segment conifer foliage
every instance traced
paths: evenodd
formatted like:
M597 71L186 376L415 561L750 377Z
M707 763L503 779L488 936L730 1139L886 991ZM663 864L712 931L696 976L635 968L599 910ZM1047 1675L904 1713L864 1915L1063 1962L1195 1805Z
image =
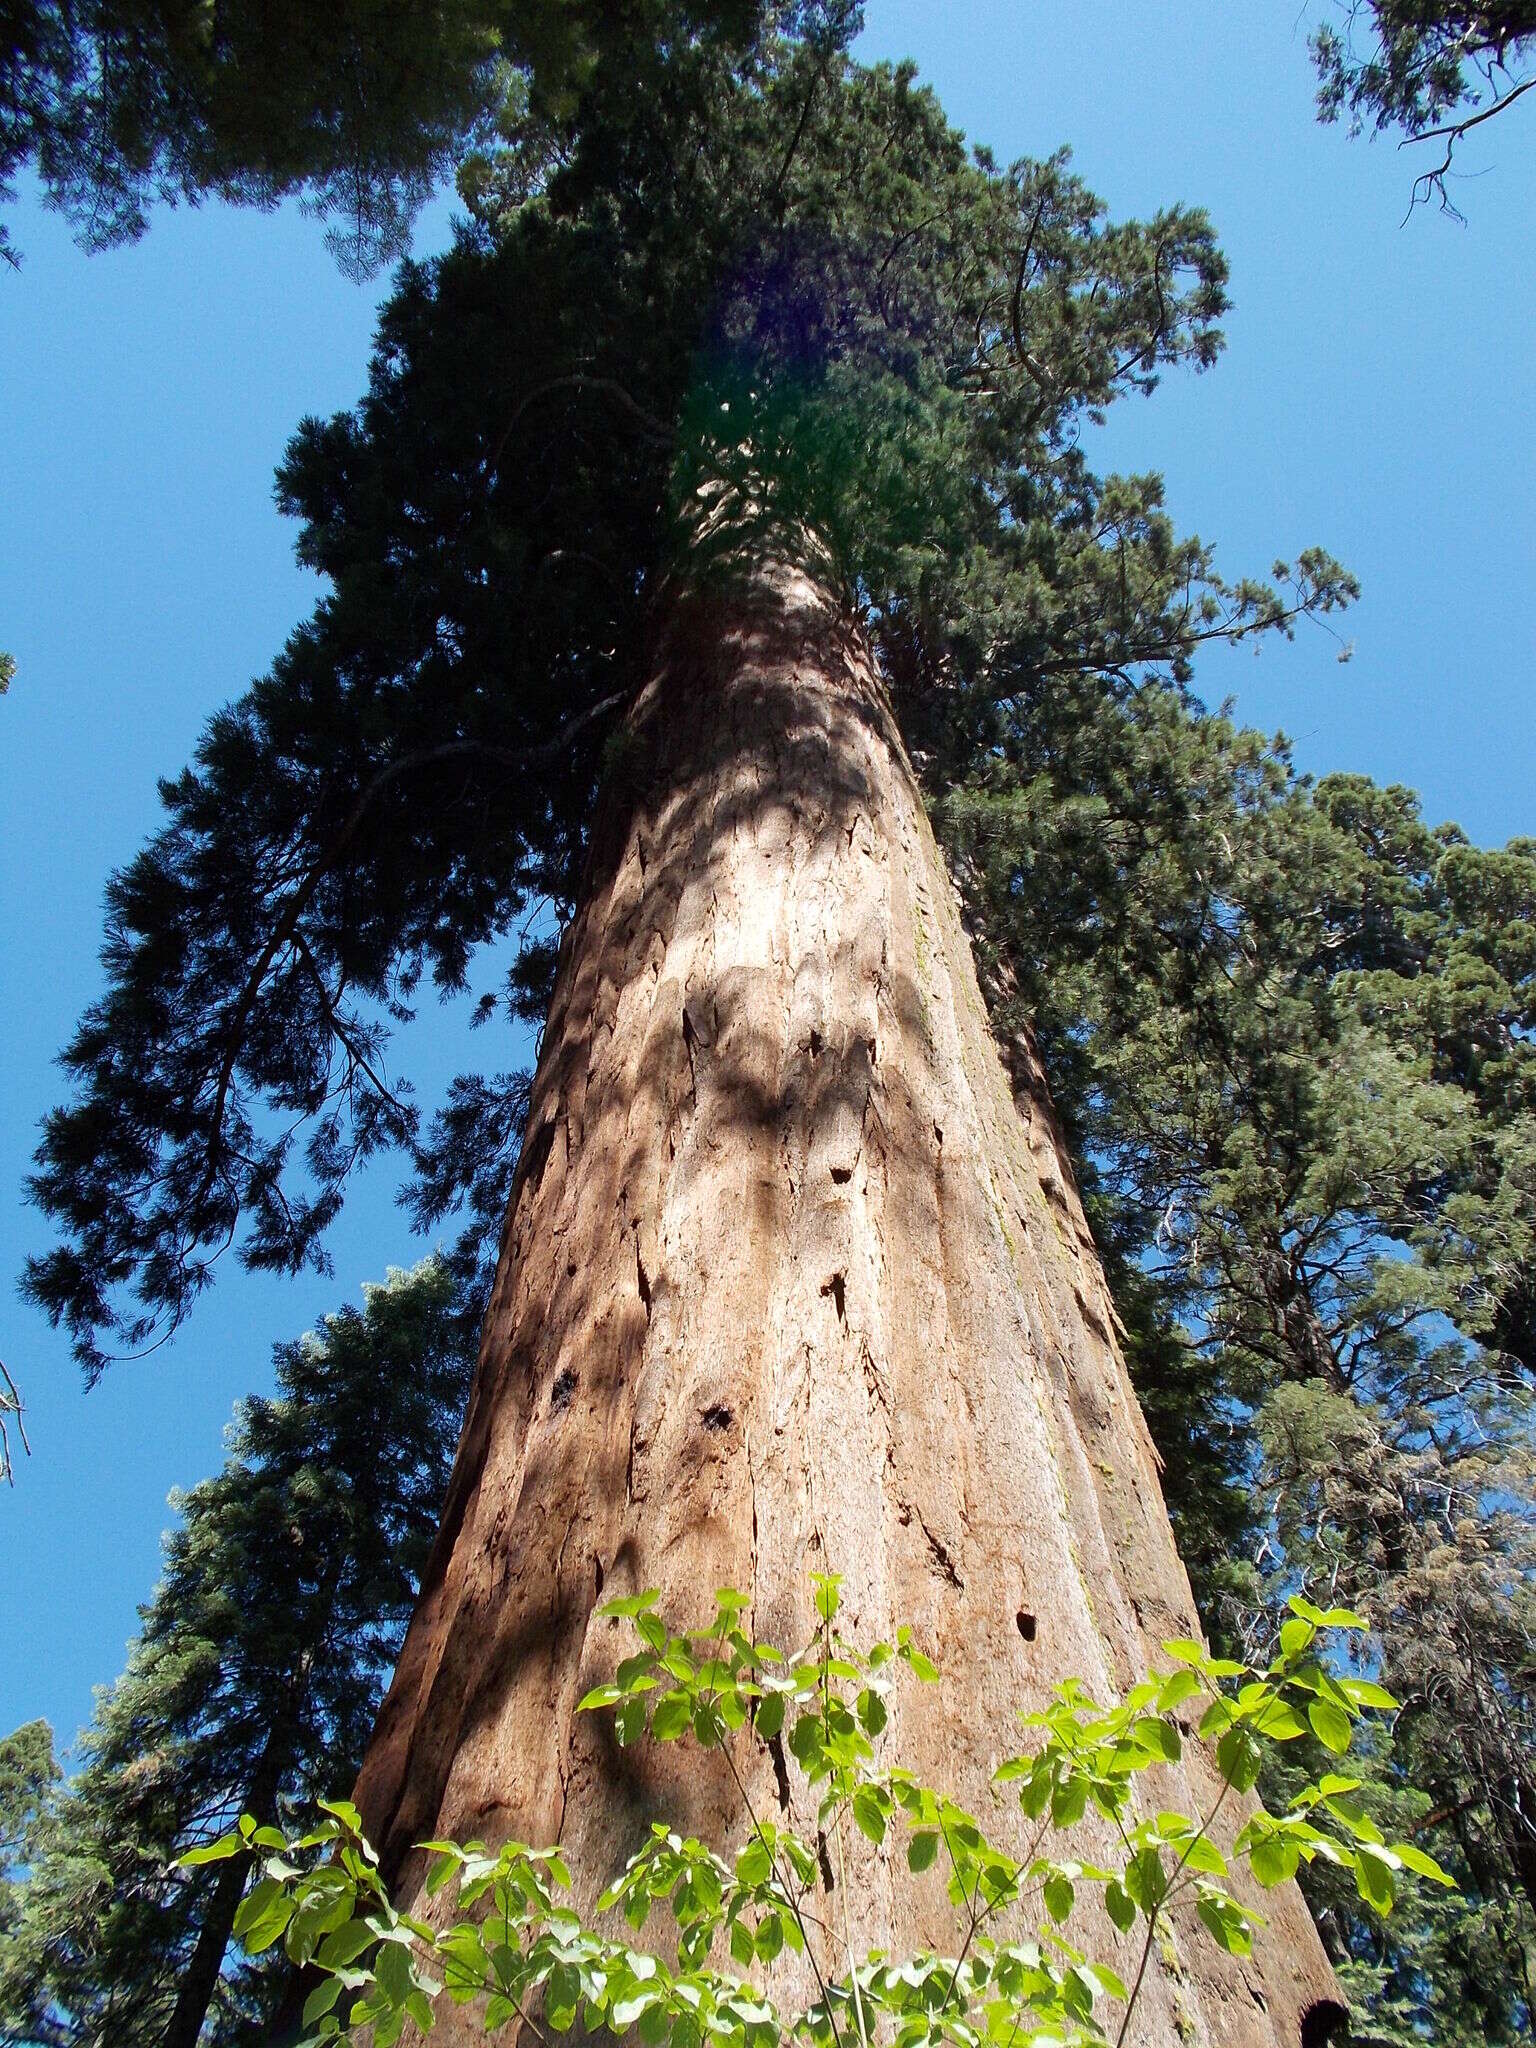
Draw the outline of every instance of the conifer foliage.
M403 251L414 212L498 110L522 108L532 95L558 104L577 90L605 34L603 8L569 0L351 0L318 8L299 0L228 0L216 7L183 0L37 0L0 12L0 201L18 172L29 167L88 249L110 246L142 235L154 203L210 196L268 208L293 193L328 220L331 248L347 271L364 276ZM758 9L748 0L704 0L693 6L654 0L641 13L656 39L697 26L733 41L750 40ZM0 227L0 254L16 259Z
M100 1694L77 1774L60 1791L45 1726L31 1723L0 1748L0 2039L94 2044L255 2043L280 1988L270 1966L229 1953L231 1927L248 1872L239 1862L194 1872L171 1867L175 1856L221 1834L243 1810L273 1822L348 1783L371 1726L434 1532L472 1359L451 1277L431 1262L367 1290L364 1305L327 1316L320 1331L278 1348L276 1395L242 1404L223 1471L179 1500L182 1523L166 1540L163 1574L122 1677Z
M1447 185L1460 141L1471 131L1502 115L1536 86L1536 7L1526 0L1341 0L1334 18L1323 18L1310 40L1319 81L1318 104L1321 119L1332 122L1347 114L1352 133L1400 128L1405 141L1429 145L1428 167L1414 181L1415 200L1434 196L1447 211L1456 213Z
M1412 1822L1462 1876L1457 1901L1378 1926L1318 1887L1337 1960L1358 1957L1361 1995L1447 2042L1522 2038L1530 2023L1532 1940L1533 1585L1536 1581L1530 1304L1536 1239L1535 842L1479 851L1455 827L1426 828L1411 792L1340 774L1313 786L1294 776L1284 751L1173 695L1100 688L1075 696L1030 696L1002 747L940 804L948 841L967 872L1003 1039L1031 1027L1050 1074L1128 1331L1129 1358L1167 1465L1167 1496L1208 1625L1241 1648L1265 1637L1296 1578L1361 1607L1380 1632L1384 1678L1406 1707L1372 1759L1386 1813L1405 1797Z

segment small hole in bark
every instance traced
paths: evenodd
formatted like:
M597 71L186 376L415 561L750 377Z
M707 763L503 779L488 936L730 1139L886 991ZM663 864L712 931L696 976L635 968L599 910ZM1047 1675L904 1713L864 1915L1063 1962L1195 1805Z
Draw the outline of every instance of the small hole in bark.
M824 1832L818 1830L817 1843L818 1860L824 1889L828 1894L835 1889L835 1884ZM1311 2044L1304 2044L1304 2048L1311 2048Z
M1016 1623L1020 1634L1025 1642L1034 1642L1037 1632L1037 1621L1033 1614L1020 1610L1016 1616Z
M819 1057L823 1049L824 1043L822 1035L819 1031L812 1029L809 1036L809 1051L813 1059Z
M555 1135L555 1120L549 1117L524 1145L519 1166L519 1171L525 1184L537 1186L550 1153Z
M846 1321L845 1300L845 1274L835 1273L824 1286L821 1291L824 1297L830 1294L840 1323Z
M1348 2018L1347 2010L1335 2001L1323 2000L1311 2005L1303 2015L1301 2030L1301 2048L1325 2048Z
M728 1430L734 1419L732 1410L724 1404L715 1404L704 1410L701 1417L703 1425L707 1430L718 1433Z
M566 1368L558 1375L551 1392L551 1412L562 1410L569 1405L578 1384L578 1377L573 1370Z
M845 1185L851 1178L852 1168L846 1166L831 1168L831 1178L834 1184Z
M942 1149L944 1140L944 1134L942 1128L936 1121L933 1126L934 1134L936 1142L939 1148Z
M595 1594L600 1597L604 1586L604 1572L601 1558L594 1557Z

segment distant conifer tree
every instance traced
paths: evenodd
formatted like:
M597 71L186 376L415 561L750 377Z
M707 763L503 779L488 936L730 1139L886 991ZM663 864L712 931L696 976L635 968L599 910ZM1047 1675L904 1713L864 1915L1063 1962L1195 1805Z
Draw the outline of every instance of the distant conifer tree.
M122 1677L100 1693L78 1772L60 1792L48 1785L47 1730L33 1723L0 1748L0 1825L10 1876L0 1897L0 2036L97 2044L256 2043L278 1990L272 1966L230 1950L230 1928L248 1871L226 1865L204 1873L172 1870L171 1860L249 1811L269 1822L347 1786L366 1740L432 1540L473 1357L449 1274L432 1263L367 1290L364 1305L327 1316L319 1331L278 1349L276 1394L241 1405L224 1470L177 1500L182 1522L165 1541L165 1568ZM16 1787L26 1787L27 1810L16 1815Z

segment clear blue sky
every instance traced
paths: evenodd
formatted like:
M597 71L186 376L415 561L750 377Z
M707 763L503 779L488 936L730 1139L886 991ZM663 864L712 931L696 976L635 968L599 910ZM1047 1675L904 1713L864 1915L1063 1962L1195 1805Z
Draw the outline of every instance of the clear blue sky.
M1419 786L1431 818L1454 817L1485 842L1536 829L1536 726L1529 707L1536 634L1536 351L1530 222L1536 215L1536 118L1492 124L1467 156L1466 228L1423 210L1403 224L1411 165L1390 143L1358 144L1313 124L1305 16L1293 0L951 0L870 0L866 54L916 57L956 120L1005 159L1072 144L1078 169L1121 214L1180 199L1210 207L1234 268L1229 352L1213 375L1175 382L1112 424L1106 460L1163 470L1180 523L1216 540L1231 573L1320 541L1357 570L1366 596L1343 629L1357 650L1346 667L1320 631L1287 648L1213 658L1200 679L1208 698L1235 693L1247 719L1291 732L1304 768L1352 767ZM206 210L162 215L139 247L87 260L49 216L24 203L12 215L26 267L0 279L0 640L21 666L0 717L0 937L4 1040L0 1071L0 1270L9 1278L43 1233L19 1193L38 1118L57 1093L51 1059L96 988L102 885L155 823L155 777L179 768L207 714L264 668L316 594L272 505L271 471L300 416L348 405L361 389L376 297L339 277L311 220ZM168 1491L214 1469L233 1401L269 1379L269 1345L420 1251L390 1201L396 1175L388 1165L366 1178L334 1238L335 1280L258 1281L231 1266L174 1345L83 1396L64 1344L10 1294L0 1315L0 1354L25 1387L35 1454L0 1507L0 1731L41 1713L67 1743L89 1712L91 1686L111 1679L154 1579ZM461 1063L462 1019L417 1026L425 1098ZM441 245L447 208L423 222L419 247ZM480 1037L474 1055L504 1066L519 1056Z

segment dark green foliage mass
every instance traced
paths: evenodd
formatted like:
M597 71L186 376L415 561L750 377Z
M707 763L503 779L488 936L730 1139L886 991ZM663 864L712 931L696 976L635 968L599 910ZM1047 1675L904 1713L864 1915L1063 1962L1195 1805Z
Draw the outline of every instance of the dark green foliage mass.
M1252 1644L1298 1577L1360 1607L1380 1629L1383 1679L1407 1704L1373 1761L1384 1802L1422 1788L1411 1817L1460 1877L1463 1892L1385 1930L1349 1914L1331 1928L1336 1955L1353 1955L1407 2028L1431 2022L1436 2040L1516 2039L1528 2025L1536 1916L1533 1746L1536 1742L1531 1300L1536 1220L1536 841L1480 852L1453 828L1426 829L1410 793L1339 775L1312 786L1294 777L1283 751L1167 692L1103 687L1024 698L991 757L943 797L938 817L967 881L1004 1034L1032 1023L1073 1143L1128 1327L1129 1355L1168 1466L1164 1484L1209 1625Z
M1318 108L1326 122L1347 115L1353 133L1401 128L1405 141L1428 143L1436 158L1414 181L1414 198L1435 195L1448 211L1454 211L1446 186L1458 142L1472 129L1499 115L1536 85L1530 62L1536 54L1536 7L1531 0L1430 0L1341 0L1338 21L1323 21L1310 39L1319 79Z
M1112 223L1063 157L1003 169L960 139L908 72L856 67L824 18L742 50L699 36L634 85L651 46L600 48L572 113L521 101L460 177L471 218L445 257L401 271L360 408L295 437L280 488L328 594L265 679L212 723L190 768L165 786L166 826L112 888L104 992L67 1053L73 1096L46 1125L33 1191L61 1230L27 1280L91 1373L184 1318L225 1247L258 1267L316 1264L354 1162L390 1146L410 1158L418 1217L470 1212L454 1263L468 1282L493 1253L526 1094L519 1077L465 1075L430 1122L382 1052L423 988L463 989L496 939L516 961L481 1013L543 1014L556 927L579 896L590 817L627 772L618 735L671 567L704 559L699 509L765 548L819 547L867 626L962 894L1003 1043L1039 1049L1083 1180L1208 1625L1259 1650L1299 1585L1373 1615L1404 1710L1371 1757L1372 1797L1459 1873L1463 1893L1385 1921L1316 1887L1325 1932L1382 2038L1515 2039L1531 2025L1531 1376L1536 1354L1533 843L1488 853L1422 823L1411 795L1350 777L1300 781L1282 748L1205 711L1190 691L1202 644L1289 631L1353 594L1337 563L1306 550L1263 581L1224 579L1206 542L1178 533L1157 478L1097 475L1086 437L1110 404L1218 356L1227 274L1207 218L1176 206L1146 222Z
M14 1940L21 1913L24 1885L17 1882L18 1869L24 1872L29 1846L36 1840L39 1826L52 1801L60 1774L54 1757L51 1731L45 1722L35 1721L22 1726L0 1742L0 1945Z
M86 247L97 248L138 237L153 203L211 196L266 207L295 192L330 221L332 245L346 268L364 275L403 250L415 210L497 112L534 104L563 117L577 98L615 11L582 0L222 0L12 0L0 10L0 199L20 169L31 165ZM741 46L755 35L759 9L754 0L633 0L623 12L635 47L701 33Z
M196 2040L207 2009L217 2043L256 2043L280 1986L269 1961L239 1959L221 1975L246 1869L171 1870L172 1857L222 1832L243 1809L272 1822L349 1786L400 1640L436 1523L474 1352L457 1293L445 1268L430 1263L367 1291L364 1307L330 1315L318 1333L278 1348L276 1396L241 1406L223 1471L179 1500L182 1522L165 1543L164 1570L123 1676L100 1693L77 1776L56 1791L46 1727L32 1723L0 1746L0 2037L150 2048Z

